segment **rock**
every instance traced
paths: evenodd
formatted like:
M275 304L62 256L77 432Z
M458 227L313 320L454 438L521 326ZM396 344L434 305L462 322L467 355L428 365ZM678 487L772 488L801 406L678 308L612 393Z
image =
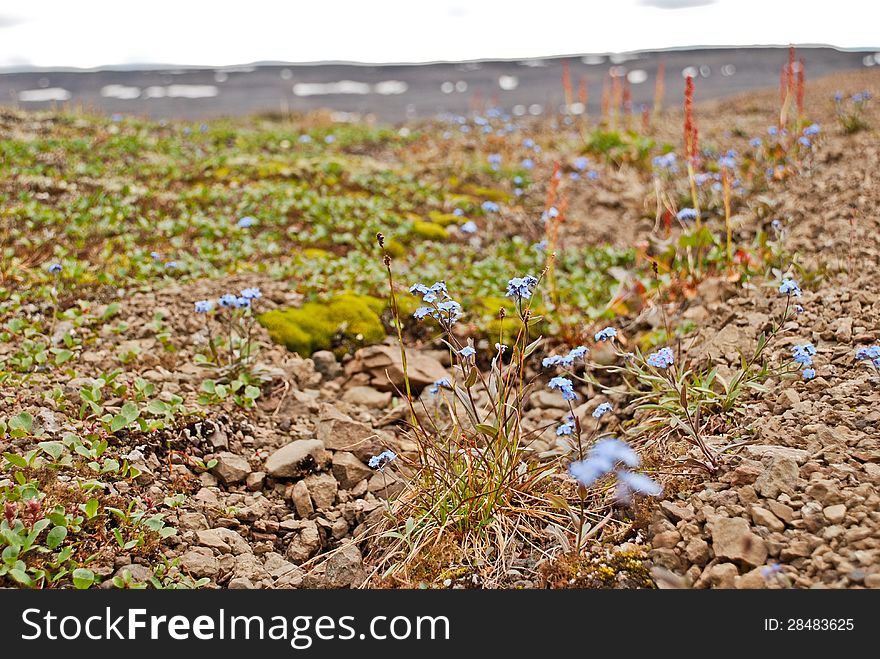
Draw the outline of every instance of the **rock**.
M249 473L246 479L246 487L249 491L253 492L261 490L264 486L266 475L263 471L256 472Z
M216 457L218 462L211 471L215 475L225 484L229 485L244 481L251 472L251 469L247 460L238 454L227 452L220 452Z
M792 388L785 388L779 395L776 400L774 411L778 414L787 410L800 403L800 398L796 390Z
M326 379L331 380L340 375L344 371L338 362L335 354L332 351L322 350L312 353L311 359L314 365L314 369Z
M332 473L338 482L340 487L344 489L349 489L353 487L362 480L371 477L373 472L369 467L358 459L353 453L347 452L337 452L333 455L332 464Z
M880 589L880 572L876 573L865 576L864 580L864 584L867 588L876 589Z
M258 589L253 583L248 577L237 577L230 580L228 584L228 589Z
M200 547L195 547L180 557L179 566L181 570L197 578L215 578L220 572L220 562L215 558L211 549Z
M338 486L337 482L333 475L325 473L311 475L303 480L307 488L315 508L319 511L326 510L332 507L336 497Z
M781 455L772 459L769 467L755 482L755 489L762 497L773 499L777 498L780 493L793 494L796 490L799 473L797 462L793 458Z
M652 538L651 543L654 548L666 548L673 549L681 539L681 535L677 531L673 530L671 531L665 531L657 534Z
M766 546L762 539L751 531L748 523L745 519L736 518L713 517L706 523L712 538L712 548L716 557L721 560L727 560L755 567L764 564L768 554Z
M735 581L739 574L737 567L732 563L721 563L714 565L706 570L701 579L707 582L713 587L721 589L731 589L735 587Z
M324 443L316 439L310 440L296 440L277 450L266 460L265 469L270 476L277 478L297 478L324 468L330 463L331 456L325 448Z
M685 555L689 563L700 566L706 565L710 558L709 546L707 542L701 538L695 537L688 542L685 548Z
M332 588L348 588L360 586L366 580L366 572L364 568L361 553L355 544L350 544L333 553L326 562L324 575L327 587Z
M803 465L809 458L809 452L805 450L773 445L746 445L743 449L744 453L753 458L760 459L764 457L788 457L792 459L799 465Z
M204 514L195 512L183 512L178 514L178 521L177 526L178 530L183 532L188 531L193 531L208 528L208 523Z
M314 509L312 503L308 488L305 482L301 480L296 483L291 489L290 497L298 514L301 518L308 519L314 513Z
M851 342L853 334L853 321L851 317L843 317L838 320L837 329L835 332L835 338L837 342L847 344Z
M772 513L786 524L791 522L794 517L794 510L789 506L781 502L774 500L769 500L765 502Z
M554 409L568 411L569 407L568 402L564 400L558 392L543 389L539 389L533 392L529 398L529 404L534 407L549 409Z
M749 485L753 484L764 471L763 467L760 463L753 461L748 461L739 465L734 469L723 476L721 480L735 487Z
M771 512L762 507L753 505L751 508L751 516L755 525L765 527L772 531L776 531L780 532L784 530L785 524Z
M373 345L358 350L353 359L346 364L346 373L352 376L359 373L366 373L370 379L369 384L382 391L404 390L404 380L400 350L397 346L383 345ZM436 381L449 376L442 364L437 360L416 350L406 350L407 370L410 383L415 393Z
M737 589L763 589L767 588L767 582L761 571L766 567L757 567L734 579L734 587Z
M153 576L153 571L145 566L136 563L132 563L119 568L114 575L126 579L128 583L139 583L137 584L147 583Z
M301 563L307 560L317 552L321 546L321 540L317 525L313 520L304 520L300 522L300 531L293 536L290 541L286 550L286 554L287 558L295 563Z
M662 567L674 572L681 571L681 562L678 556L674 550L666 548L656 548L648 551L648 557L654 565Z
M660 507L669 519L670 519L674 522L683 521L688 521L694 517L694 510L692 506L688 505L681 505L665 500L660 503Z
M323 442L325 447L330 450L354 451L374 441L376 434L370 425L356 421L338 411L333 405L324 405L317 426L317 439Z
M206 530L196 531L196 537L199 545L216 549L223 554L231 553L235 555L247 553L251 553L250 545L247 542L239 533L231 529L221 527Z
M838 524L844 521L846 517L847 511L846 505L842 504L837 504L824 508L823 513L826 519L833 524Z
M342 397L343 401L351 404L369 408L382 409L391 404L392 394L390 391L382 392L370 386L354 386L345 391Z

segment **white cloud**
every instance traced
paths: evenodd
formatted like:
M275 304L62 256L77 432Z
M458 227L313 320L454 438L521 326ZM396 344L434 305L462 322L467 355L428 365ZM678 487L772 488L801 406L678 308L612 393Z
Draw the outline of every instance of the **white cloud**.
M868 20L871 4L858 0L836 0L833 11L813 0L718 0L699 6L680 7L682 3L707 2L703 0L560 0L549 8L530 0L484 0L466 3L461 0L336 0L332 3L220 0L209 3L160 0L121 3L116 0L91 0L86 3L64 0L45 0L19 4L17 22L4 24L0 66L20 65L93 67L107 64L162 63L220 66L268 60L299 62L338 60L373 62L420 61L496 58L522 59L561 54L621 51L695 45L724 45L824 43L845 47L878 46L874 20ZM792 15L809 16L812 4L822 8L821 20L792 20Z

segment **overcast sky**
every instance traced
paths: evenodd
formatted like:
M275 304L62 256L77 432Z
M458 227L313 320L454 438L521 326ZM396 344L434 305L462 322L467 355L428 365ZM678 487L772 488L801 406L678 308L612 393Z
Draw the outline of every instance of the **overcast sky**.
M39 66L94 67L104 65L155 63L220 66L271 60L297 62L336 60L371 62L410 62L491 58L524 58L564 54L613 52L699 45L776 45L817 43L853 48L880 48L878 0L584 0L200 0L21 0L0 3L0 67Z

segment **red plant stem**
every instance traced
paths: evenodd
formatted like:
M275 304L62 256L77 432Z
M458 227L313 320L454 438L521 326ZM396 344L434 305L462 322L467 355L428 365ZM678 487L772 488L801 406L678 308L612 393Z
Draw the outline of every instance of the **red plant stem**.
M805 77L805 61L802 57L799 62L799 66L797 74L797 90L796 94L797 104L798 118L803 120L804 114Z

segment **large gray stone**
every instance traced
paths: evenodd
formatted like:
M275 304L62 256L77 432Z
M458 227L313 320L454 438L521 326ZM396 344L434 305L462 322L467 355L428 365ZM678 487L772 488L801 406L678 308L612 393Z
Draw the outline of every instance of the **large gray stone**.
M331 457L322 441L315 439L311 440L296 440L277 450L266 460L265 467L266 473L275 478L297 478L322 469L328 466Z

